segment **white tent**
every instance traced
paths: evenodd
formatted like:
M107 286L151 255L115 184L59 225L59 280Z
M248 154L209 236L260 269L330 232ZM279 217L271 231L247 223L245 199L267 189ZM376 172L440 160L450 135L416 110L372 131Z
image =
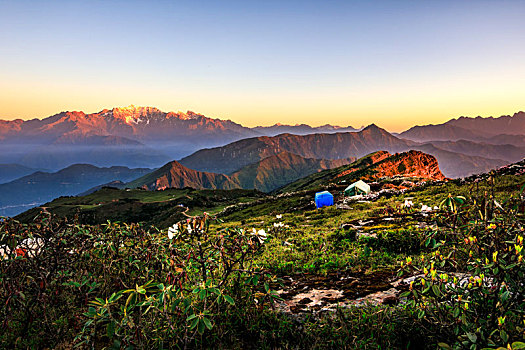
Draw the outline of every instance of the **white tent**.
M365 195L366 195L370 193L370 186L360 179L359 181L353 183L346 188L344 192L346 196Z

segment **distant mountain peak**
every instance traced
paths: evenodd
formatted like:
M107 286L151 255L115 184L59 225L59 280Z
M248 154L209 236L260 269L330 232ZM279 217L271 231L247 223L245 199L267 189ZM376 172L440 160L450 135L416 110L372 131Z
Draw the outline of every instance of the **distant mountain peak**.
M123 121L127 124L135 123L136 124L142 121L142 118L147 118L152 115L158 115L164 113L158 109L154 107L138 107L131 105L127 107L117 107L112 109L111 114L115 119L119 119Z
M369 125L364 128L363 131L370 130L383 130L374 123L373 123Z
M384 129L380 127L373 123L372 123L360 131L360 133L365 134L379 135L386 136L393 138L395 138L395 136L394 136Z

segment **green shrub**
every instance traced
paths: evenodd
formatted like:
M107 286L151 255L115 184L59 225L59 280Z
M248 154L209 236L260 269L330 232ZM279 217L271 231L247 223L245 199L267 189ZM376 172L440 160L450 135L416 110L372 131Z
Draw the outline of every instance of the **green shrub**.
M411 229L399 229L395 230L386 230L378 232L376 237L370 236L361 237L360 240L362 243L375 250L382 250L393 253L401 254L412 254L420 252L423 246L423 236L421 232Z
M464 348L477 349L489 346L497 346L521 348L519 343L511 344L523 340L525 313L525 264L523 260L523 243L525 223L522 209L524 201L520 193L501 204L491 195L486 192L483 196L467 201L463 198L449 196L444 202L447 211L443 213L439 221L442 228L439 232L429 235L426 243L433 251L421 261L408 258L403 271L412 274L421 274L422 278L416 279L404 295L408 297L408 307L418 311L418 316L434 324L441 334L441 347L446 348ZM443 236L446 232L446 238L436 239L435 235Z

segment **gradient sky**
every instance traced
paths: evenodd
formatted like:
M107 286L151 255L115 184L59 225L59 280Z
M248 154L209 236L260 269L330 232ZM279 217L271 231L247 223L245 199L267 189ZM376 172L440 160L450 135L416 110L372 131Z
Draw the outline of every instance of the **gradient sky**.
M137 105L154 106L166 111L195 111L211 117L233 120L247 126L295 123L348 125L357 126L375 123L391 131L401 131L415 124L439 123L458 116L498 116L525 110L525 1L519 1L236 1L10 1L0 0L0 119L44 117L66 110L80 110L90 113L117 106Z

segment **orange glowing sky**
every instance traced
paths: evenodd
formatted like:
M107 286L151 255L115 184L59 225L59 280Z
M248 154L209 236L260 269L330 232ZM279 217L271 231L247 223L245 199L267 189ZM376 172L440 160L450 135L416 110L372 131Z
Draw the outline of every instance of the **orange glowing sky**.
M525 110L525 32L522 25L525 3L517 1L452 2L379 2L350 4L346 2L267 2L260 4L231 1L196 5L191 3L96 2L92 4L71 2L36 3L21 1L0 2L0 119L46 117L65 110L81 110L88 113L130 104L156 107L164 111L194 111L210 117L233 120L246 126L305 123L315 126L325 124L356 127L373 123L396 133L416 124L439 123L458 116L499 116Z

